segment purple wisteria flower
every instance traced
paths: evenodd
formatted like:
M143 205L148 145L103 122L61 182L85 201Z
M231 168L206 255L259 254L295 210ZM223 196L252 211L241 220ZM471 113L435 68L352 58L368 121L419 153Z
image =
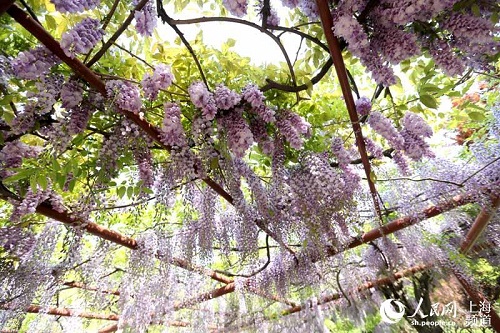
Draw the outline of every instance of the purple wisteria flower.
M162 126L161 131L161 140L165 145L176 148L181 148L187 146L187 140L185 134L184 129L181 122L181 109L177 104L168 102L164 104L164 117Z
M207 88L204 83L198 81L191 84L188 90L189 95L192 102L195 106L202 109L202 114L205 120L213 120L217 112L217 106L213 94L209 92Z
M221 84L216 87L214 94L215 103L217 107L222 110L228 110L232 108L238 104L241 99L240 95Z
M355 103L357 112L362 117L368 115L371 110L372 106L371 101L369 98L365 97L362 97L355 101Z
M303 144L302 140L301 135L308 136L310 132L311 125L302 117L295 113L289 110L282 110L278 115L276 124L281 133L289 143L291 147L297 149L301 149Z
M374 111L376 112L371 112L368 122L372 129L386 139L392 147L398 150L404 150L404 139L392 124L390 120L384 116L380 112Z
M104 30L100 28L100 24L99 20L91 18L85 18L80 22L71 30L66 32L62 36L60 45L64 52L68 57L73 58L78 54L83 54L87 53L101 40L104 35Z
M142 106L142 102L140 96L140 92L138 88L133 84L127 81L115 80L110 81L106 82L106 89L108 97L112 98L114 102L120 109L132 112L138 115Z
M225 8L233 15L238 17L242 17L247 14L248 1L246 0L223 0L222 2Z
M61 99L63 108L70 109L78 105L82 101L83 97L83 90L81 86L76 80L70 80L63 84L61 89L60 94Z
M38 46L37 48L27 51L21 52L12 62L12 69L15 75L19 78L29 80L34 80L48 73L53 66L60 62L60 61L53 53L43 46Z
M157 98L160 89L166 89L170 87L174 80L174 77L171 71L171 67L167 65L161 64L155 67L153 74L148 73L144 74L141 84L143 89L144 93L149 100L153 100Z
M149 0L145 5L140 11L135 11L134 16L136 22L135 26L138 33L143 36L151 36L157 24L157 20L156 13L152 0ZM139 0L134 0L132 5L136 6L139 2Z
M96 7L100 4L100 0L50 0L54 5L57 11L64 13L68 12L70 13L74 13L92 9Z

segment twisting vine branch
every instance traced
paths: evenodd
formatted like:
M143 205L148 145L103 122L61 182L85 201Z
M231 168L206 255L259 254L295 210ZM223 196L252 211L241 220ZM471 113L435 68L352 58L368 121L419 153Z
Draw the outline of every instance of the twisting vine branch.
M271 261L270 249L269 242L269 235L266 235L266 251L267 259L265 264L255 271L251 273L247 274L236 274L228 272L216 270L216 272L218 272L227 276L234 277L242 277L249 278L254 276L261 272L266 268L267 268Z
M127 28L130 24L134 18L135 12L141 10L146 4L150 0L141 0L131 11L129 15L118 29L112 36L103 46L91 59L91 60L86 63L86 66L89 68L98 61L121 35Z
M199 23L214 22L229 22L236 23L248 26L258 30L263 33L270 37L277 45L280 49L284 57L288 67L292 81L293 85L296 86L296 78L293 66L286 50L278 37L266 29L254 23L241 19L229 17L200 17L190 19L176 20L169 18L167 22L170 25L179 25Z
M103 30L105 30L109 24L111 20L111 19L115 12L120 2L120 0L115 0L109 12L104 19L102 27Z
M267 27L267 21L270 14L270 1L268 0L263 0L263 5L261 15L262 13L262 26L265 30Z
M161 18L162 22L167 24L174 30L190 53L197 67L203 82L208 89L210 89L208 82L206 78L200 62L197 56L192 47L185 37L184 35L173 21L168 15L165 10L163 6L162 0L157 0L157 12L159 17Z

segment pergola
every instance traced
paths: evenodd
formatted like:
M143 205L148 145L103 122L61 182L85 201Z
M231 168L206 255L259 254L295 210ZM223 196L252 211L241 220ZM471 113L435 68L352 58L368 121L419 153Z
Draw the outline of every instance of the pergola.
M61 48L60 44L28 13L19 7L14 0L5 0L0 5L0 15L10 15L42 44L73 70L74 74L104 96L107 94L105 84L102 80L91 68L99 60L126 29L133 19L135 10L140 10L148 1L141 0L131 12L122 25L106 42L93 58L84 63L77 59L68 57ZM380 217L382 213L377 196L377 191L371 176L371 161L366 149L361 127L343 58L341 53L344 47L333 33L328 0L316 0L331 57L341 87L364 170L375 210ZM488 196L489 189L485 188L483 192L458 194L451 199L431 206L414 215L401 217L355 237L342 250L333 246L320 256L307 258L313 263L349 250L381 238L467 204L477 202L479 196ZM238 290L235 279L213 269L193 264L181 258L172 257L168 258L169 264L195 274L200 274L220 284L220 286L208 292L201 293L191 298L175 304L174 311L180 310L230 294ZM77 218L67 212L55 210L47 201L35 208L37 213L70 226L79 228L90 234L134 251L138 249L138 244L135 239L90 221ZM479 238L500 205L500 197L490 194L490 206L484 206L463 240L459 251L464 254L471 254ZM243 290L271 301L282 303L288 307L281 312L281 316L286 316L309 308L307 304L321 305L345 297L344 293L334 293L301 305L255 287L248 282ZM21 311L60 316L74 316L83 318L107 320L114 323L99 330L99 332L112 332L117 330L120 315L110 315L85 311L81 312L66 308L54 307L43 309L37 305L32 305ZM423 263L399 271L390 276L359 284L356 291L361 291L387 284L422 271L432 269L432 265ZM139 126L142 131L166 151L170 151L171 147L164 145L160 139L160 130L136 114L122 110L123 115ZM486 297L454 270L456 277L471 299L476 303L487 301ZM234 204L232 196L212 178L206 177L202 181L229 204ZM63 285L72 288L79 288L120 297L120 292L116 290L104 290L75 281L66 281ZM281 246L294 253L267 225L265 221L255 220L257 227ZM22 200L19 196L5 188L0 188L0 197L4 200ZM491 326L500 333L500 319L494 309L491 313ZM168 326L189 327L189 322L172 320L161 324ZM0 308L7 310L21 310L12 308L8 303L1 303ZM377 0L371 0L365 11L376 5ZM212 325L211 330L218 331L219 327ZM167 21L170 25L175 26L172 22Z

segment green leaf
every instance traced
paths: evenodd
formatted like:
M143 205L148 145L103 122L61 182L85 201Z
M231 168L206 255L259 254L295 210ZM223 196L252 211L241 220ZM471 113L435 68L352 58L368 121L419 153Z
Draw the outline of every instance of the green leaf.
M14 113L10 111L6 110L4 110L3 115L2 115L5 121L9 124L12 122L15 117Z
M117 189L117 195L119 198L123 198L124 194L125 196L126 190L127 190L125 186L122 186Z
M3 96L0 100L0 105L8 105L9 103L13 101L14 95L7 95Z
M425 95L420 95L420 101L426 106L430 108L437 109L437 101L434 97L430 95L424 94Z
M59 171L61 168L59 163L58 162L56 158L55 157L52 161L52 170L55 171Z
M143 193L150 194L154 194L154 191L151 189L147 187L143 187L141 188Z
M499 19L499 12L494 12L491 16L491 18L490 19L493 24L494 24L498 23Z
M48 185L48 181L46 175L42 174L39 174L37 177L37 182L43 190L46 190Z
M66 182L66 175L65 175L61 173L57 173L55 177L55 180L59 188L63 189Z
M229 47L231 47L235 46L236 42L236 40L231 38L230 38L226 41L226 45Z
M479 6L477 4L473 4L471 8L471 10L474 16L479 17L481 15Z
M73 191L77 181L77 179L75 178L71 180L68 185L68 189L70 192Z
M134 187L128 187L127 190L127 196L130 200L131 199L134 193Z
M442 89L435 85L430 83L427 83L421 86L421 91L429 93L432 92L438 92Z
M48 30L55 30L57 26L57 24L54 18L50 15L46 15L45 18L45 20Z
M473 112L468 112L468 115L471 120L478 121L484 121L486 118L483 113L475 111L471 111Z
M39 170L35 169L25 169L19 171L15 174L9 177L8 177L3 180L3 183L7 184L15 182L20 180L25 179L29 177Z
M30 186L33 193L36 193L37 191L37 179L36 175L32 175L31 177L30 175Z

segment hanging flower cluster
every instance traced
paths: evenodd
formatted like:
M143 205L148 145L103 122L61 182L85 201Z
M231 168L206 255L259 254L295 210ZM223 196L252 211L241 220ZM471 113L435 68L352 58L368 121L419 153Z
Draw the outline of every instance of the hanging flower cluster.
M78 54L86 54L101 40L104 35L104 30L100 28L100 23L98 19L86 18L80 22L71 30L62 35L60 46L68 57L73 58Z
M289 110L282 110L277 116L276 124L281 133L286 139L290 144L292 148L298 149L302 148L303 143L302 136L308 136L310 132L310 124L306 122L304 118L294 113Z
M50 0L54 5L57 11L64 13L68 12L71 13L75 13L84 11L92 9L96 7L100 4L100 0Z
M83 90L81 86L77 81L73 80L68 80L70 81L65 82L62 87L60 92L60 96L62 103L62 108L70 109L78 105L83 99Z
M22 52L12 61L12 70L17 77L21 79L34 80L48 73L50 69L61 61L50 51L43 46L39 46L34 49Z
M185 147L187 144L187 140L185 134L184 129L181 122L181 109L177 104L173 103L165 103L164 108L164 115L163 124L161 128L161 137L162 143L175 149Z
M223 0L223 4L226 9L233 15L238 17L242 17L247 14L247 9L248 5L247 0Z
M127 81L117 80L111 80L106 82L106 88L108 96L114 102L116 106L123 110L133 112L131 113L139 114L142 104L140 93L138 87L131 83Z
M153 0L149 0L140 11L135 11L134 16L136 23L135 27L138 33L143 36L151 36L157 24L157 18L156 11L153 4ZM135 6L141 1L138 0L134 0L132 4Z
M171 86L174 80L174 77L171 71L171 67L167 65L161 64L155 67L153 74L145 73L141 82L144 93L148 99L152 101L156 99L160 90L166 89Z

